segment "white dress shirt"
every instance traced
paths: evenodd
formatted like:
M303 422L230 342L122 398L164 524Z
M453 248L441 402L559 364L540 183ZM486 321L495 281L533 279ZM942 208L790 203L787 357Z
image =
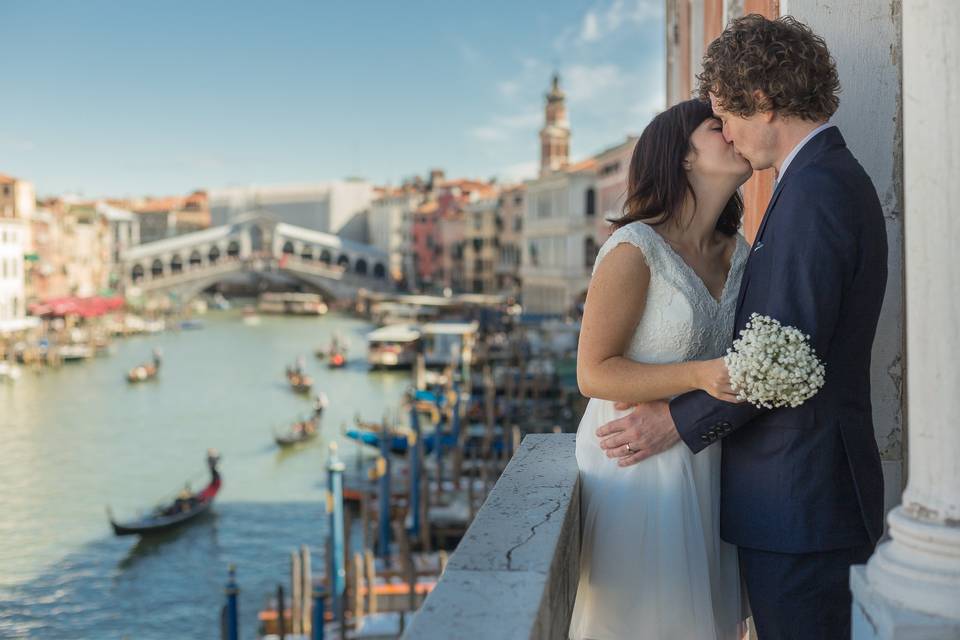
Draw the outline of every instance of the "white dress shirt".
M828 122L819 126L813 130L799 142L787 156L781 166L774 183L774 190L781 178L785 173L789 165L803 147L814 137L821 132L836 125Z

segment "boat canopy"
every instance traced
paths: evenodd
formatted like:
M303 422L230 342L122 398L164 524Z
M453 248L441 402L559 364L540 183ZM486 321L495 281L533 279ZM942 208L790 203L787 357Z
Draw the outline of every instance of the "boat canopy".
M464 335L475 334L479 328L478 322L437 322L435 323L429 323L422 325L420 330L423 334L438 335Z
M399 325L389 325L375 330L367 335L368 342L391 342L396 343L413 342L419 339L421 334L419 330L413 325L397 324Z

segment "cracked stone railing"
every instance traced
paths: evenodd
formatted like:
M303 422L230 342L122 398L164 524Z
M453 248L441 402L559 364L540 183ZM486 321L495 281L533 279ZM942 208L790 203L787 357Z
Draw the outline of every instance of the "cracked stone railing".
M572 434L531 434L526 437L484 503L452 556L440 581L425 601L402 638L411 640L492 639L565 639L577 588L580 539L580 507L578 473L574 454L576 437Z

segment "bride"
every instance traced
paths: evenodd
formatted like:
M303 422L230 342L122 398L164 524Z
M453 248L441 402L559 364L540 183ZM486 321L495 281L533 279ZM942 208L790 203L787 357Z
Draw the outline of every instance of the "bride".
M587 297L578 350L578 381L582 394L591 397L575 438L582 491L582 544L579 585L568 637L574 640L739 639L742 635L744 617L736 548L719 539L720 447L709 447L695 457L683 443L634 465L622 466L598 444L597 428L626 414L632 404L665 399L699 388L726 402L737 402L721 357L732 343L737 293L750 247L738 232L743 208L737 189L751 176L751 166L725 139L708 103L690 99L658 115L646 128L633 151L624 216L614 222L616 229L599 251Z

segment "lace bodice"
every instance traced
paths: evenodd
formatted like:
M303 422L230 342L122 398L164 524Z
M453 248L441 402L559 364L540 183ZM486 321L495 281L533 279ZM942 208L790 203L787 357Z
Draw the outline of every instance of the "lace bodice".
M641 249L651 272L650 284L644 311L625 356L635 361L649 363L664 363L715 358L723 355L732 343L736 302L746 260L749 254L749 246L742 236L737 235L737 246L732 257L730 271L719 301L714 298L698 275L665 240L650 225L637 221L616 230L600 248L594 267L594 272L607 253L619 244L626 242Z

